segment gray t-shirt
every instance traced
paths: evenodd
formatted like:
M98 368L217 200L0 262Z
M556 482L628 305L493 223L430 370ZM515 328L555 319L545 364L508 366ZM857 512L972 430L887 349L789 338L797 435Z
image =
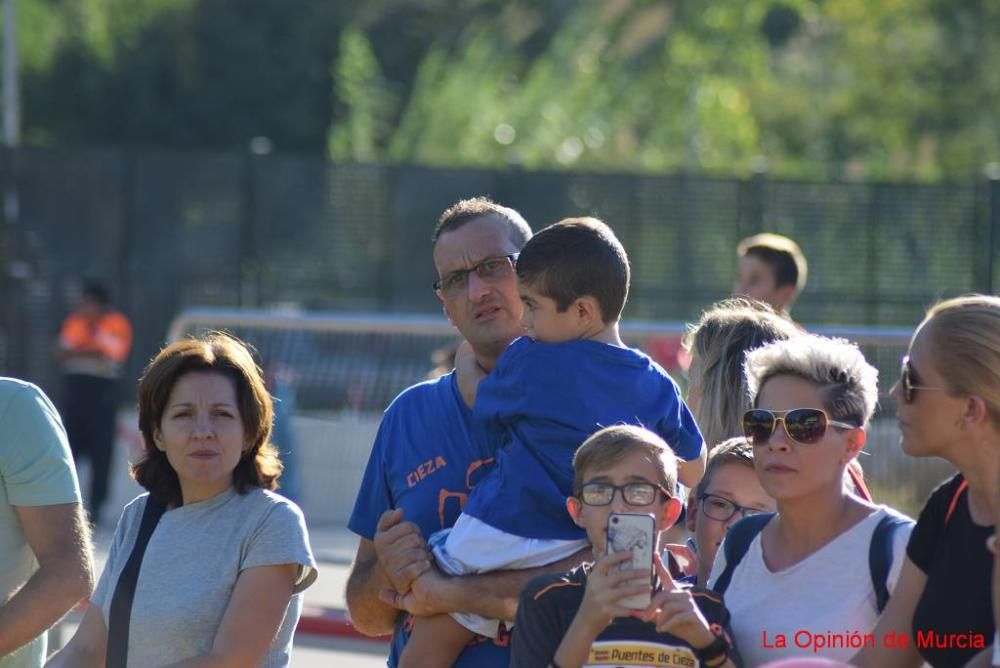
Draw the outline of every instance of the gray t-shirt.
M260 488L241 496L232 488L212 498L165 511L150 539L142 563L133 602L129 632L128 665L155 668L209 653L240 572L247 568L292 563L301 564L299 578L280 629L260 667L275 668L289 666L293 634L302 610L302 591L315 581L317 573L302 512L293 502ZM142 495L126 506L117 528L104 571L91 600L102 609L107 624L114 590L121 571L132 551L148 495Z

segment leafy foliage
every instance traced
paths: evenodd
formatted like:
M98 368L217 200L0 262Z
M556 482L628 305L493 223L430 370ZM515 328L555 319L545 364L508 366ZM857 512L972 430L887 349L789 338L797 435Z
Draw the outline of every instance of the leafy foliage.
M325 152L335 159L497 167L746 173L766 167L774 175L813 178L951 180L977 178L986 164L1000 161L1000 127L994 114L1000 95L1000 4L989 0L645 0L373 0L350 3L309 0L19 0L20 44L24 73L26 138L49 144L111 143L224 148L245 145L254 136L268 136L279 150Z

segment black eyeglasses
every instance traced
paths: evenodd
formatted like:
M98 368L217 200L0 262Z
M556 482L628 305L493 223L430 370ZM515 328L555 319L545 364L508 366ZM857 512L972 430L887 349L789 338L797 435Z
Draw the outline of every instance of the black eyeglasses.
M742 517L764 513L769 511L750 507L742 506L720 496L706 493L699 497L699 501L703 514L712 519L722 522L728 522L736 513L740 513Z
M825 410L813 408L799 408L783 411L774 411L763 409L752 409L745 412L742 421L744 434L751 445L764 445L776 430L779 420L783 425L786 435L792 440L801 444L814 444L820 441L825 434L828 426L846 429L856 429L857 425L830 419Z
M945 388L921 385L914 383L915 374L909 356L904 356L902 361L900 377L900 381L903 391L903 397L906 403L910 403L914 401L916 390L946 391Z
M619 486L608 483L592 482L583 484L580 497L584 504L592 506L605 506L611 504L616 491L621 490L622 496L626 504L633 506L646 506L655 502L659 493L670 499L672 495L660 485L646 482L634 482Z
M519 252L506 255L488 258L470 268L455 271L434 282L432 286L435 291L450 296L455 295L467 289L469 277L474 271L482 281L491 282L496 282L510 275L513 271Z

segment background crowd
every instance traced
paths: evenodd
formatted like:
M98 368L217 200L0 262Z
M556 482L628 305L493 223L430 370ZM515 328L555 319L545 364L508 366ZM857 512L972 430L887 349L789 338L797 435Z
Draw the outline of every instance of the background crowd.
M806 281L806 261L791 239L761 234L739 245L737 295L707 308L684 342L690 382L686 403L672 379L649 357L622 344L617 327L629 285L628 256L610 226L592 218L562 220L534 234L517 211L477 197L447 209L433 235L434 287L446 315L463 337L453 370L403 391L386 409L348 527L361 539L345 592L353 624L367 635L393 635L389 665L581 666L649 650L660 660L715 666L761 665L813 654L857 666L989 666L995 661L993 583L1000 485L1000 298L975 294L941 302L919 323L892 389L907 455L944 458L959 471L931 494L916 522L872 498L858 461L878 398L878 374L853 343L808 334L789 314ZM2 666L165 666L288 665L303 592L317 577L302 511L276 491L283 467L271 440L275 409L260 366L244 343L221 333L166 346L148 364L137 388L142 454L131 473L147 492L126 507L95 590L90 537L71 453L93 460L91 516L98 514L107 488L99 475L107 431L102 411L130 342L128 320L109 307L108 294L94 284L64 326L55 352L65 371L64 418L35 386L8 378L3 383L4 561L11 594L0 610ZM650 516L653 561L641 568L606 550L610 522L624 512ZM44 631L86 595L91 603L76 634L64 649L47 658ZM408 474L427 460L437 462L434 474L414 479ZM79 415L93 417L93 430L80 429Z

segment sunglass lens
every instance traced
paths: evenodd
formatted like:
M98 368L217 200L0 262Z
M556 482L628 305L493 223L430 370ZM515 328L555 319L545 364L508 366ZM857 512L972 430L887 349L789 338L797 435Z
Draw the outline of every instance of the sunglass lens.
M790 437L797 442L805 444L813 444L822 439L827 427L826 415L820 410L808 409L796 409L787 413L784 418L786 428Z
M744 435L751 444L761 444L766 443L771 434L773 433L775 425L775 416L769 411L758 409L754 409L746 412L743 418L743 425Z
M913 402L913 391L912 380L908 360L904 360L901 370L901 381L904 399L907 403Z

